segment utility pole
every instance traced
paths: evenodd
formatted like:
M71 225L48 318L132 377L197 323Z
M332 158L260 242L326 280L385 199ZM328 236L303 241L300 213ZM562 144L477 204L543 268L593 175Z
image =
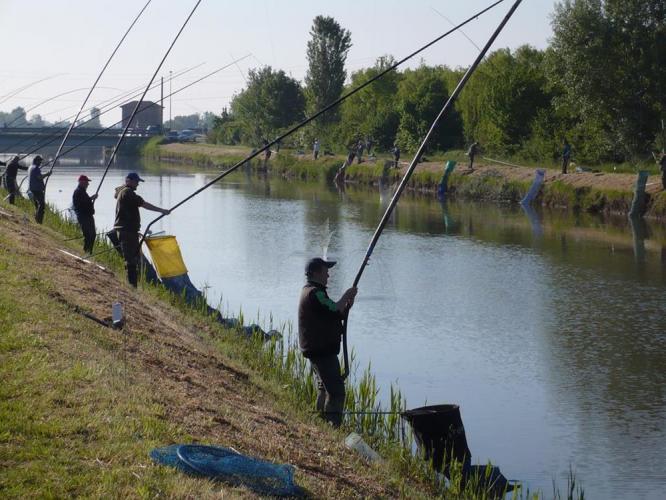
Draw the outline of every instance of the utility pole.
M164 97L164 86L163 75L161 78L161 89L160 110L160 114L161 120L160 129L160 133L163 133L164 129L163 125L164 125L163 113L164 103L163 101Z
M169 82L170 83L169 98L170 102L169 103L169 119L170 131L173 127L172 118L172 72L170 69L169 73L170 77Z

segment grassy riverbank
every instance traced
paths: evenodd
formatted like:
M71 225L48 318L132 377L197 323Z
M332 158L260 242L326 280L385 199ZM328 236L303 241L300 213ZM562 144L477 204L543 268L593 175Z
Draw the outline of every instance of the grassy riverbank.
M521 200L531 185L535 169L544 165L511 166L481 159L473 172L468 171L466 157L462 151L452 151L446 158L434 157L418 165L407 188L435 196L442 177L445 160L449 159L460 162L449 179L449 195L470 200L515 203ZM636 178L636 174L598 171L574 172L563 176L554 164L547 164L544 184L534 203L546 207L593 213L627 215L631 205ZM206 144L177 144L160 145L155 142L148 145L144 152L144 156L161 161L205 167L228 167L240 161L250 152L250 148L221 146ZM343 156L323 157L316 162L306 155L295 155L292 151L283 150L278 154L274 154L267 167L270 172L283 177L307 180L323 179L331 181L344 160ZM407 168L407 163L402 161L399 169L389 168L390 159L383 158L352 165L346 171L346 182L368 185L377 185L382 181L389 186L398 183ZM651 177L648 182L644 216L661 219L666 218L666 196L655 168L650 166ZM254 160L250 168L263 169L262 160Z
M445 490L426 464L411 455L411 440L404 441L398 416L361 415L349 420L344 430L334 431L311 414L314 388L306 363L291 343L263 343L242 338L163 289L144 284L136 291L124 283L122 264L113 251L100 254L95 260L106 269L72 259L58 249L79 253L80 241L64 241L78 234L77 228L48 209L43 227L33 224L29 202L22 200L17 208L3 205L0 214L0 271L4 277L0 295L0 354L1 358L0 415L4 426L0 435L0 490L5 497L53 497L76 496L117 497L186 497L211 498L231 489L223 485L186 477L168 468L154 466L147 455L151 448L178 442L199 442L230 446L246 454L296 466L296 481L316 497L486 498L483 494L472 493L472 484L462 493L456 480ZM378 409L376 383L369 369L353 380L346 408L358 411ZM360 432L386 459L382 464L368 465L342 445L343 436L352 429ZM128 323L124 331L110 330L89 318L108 320L112 301L123 302ZM398 389L393 389L389 408L397 412L405 407ZM96 252L110 249L106 244L97 243Z

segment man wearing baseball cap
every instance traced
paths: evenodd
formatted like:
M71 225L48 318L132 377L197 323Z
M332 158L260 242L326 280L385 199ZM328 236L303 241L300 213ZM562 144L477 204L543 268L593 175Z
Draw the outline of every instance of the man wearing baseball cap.
M338 357L343 329L342 319L352 306L358 289L354 287L347 289L337 303L330 299L326 291L329 275L329 269L335 265L335 261L326 261L320 258L313 258L307 262L305 270L307 282L301 293L298 316L299 346L304 357L308 358L316 375L318 384L318 394L316 406L322 417L336 427L341 426L345 399L345 388Z
M75 212L84 237L83 249L85 253L91 254L92 253L96 235L96 231L94 217L94 201L98 195L89 196L87 190L90 180L87 176L81 175L78 179L78 185L72 196L73 206Z
M166 215L171 211L153 205L145 201L135 193L139 183L143 181L136 172L127 174L124 186L117 187L115 191L116 205L116 215L114 228L117 232L122 252L126 265L128 281L132 286L136 287L138 282L138 267L140 262L139 231L141 226L140 221L139 207Z

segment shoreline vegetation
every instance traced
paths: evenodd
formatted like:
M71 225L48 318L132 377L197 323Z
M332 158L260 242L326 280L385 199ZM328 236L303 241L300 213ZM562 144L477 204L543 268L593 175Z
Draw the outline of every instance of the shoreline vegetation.
M48 207L43 227L32 222L30 201L21 198L14 208L3 203L0 212L0 266L4 285L0 291L0 347L3 385L0 389L0 411L4 425L0 438L0 489L9 497L40 496L217 497L222 492L247 496L249 491L186 476L170 468L153 465L147 454L152 448L178 442L196 442L229 446L249 455L296 466L296 481L314 497L439 498L487 499L489 494L476 491L474 479L462 490L460 468L455 466L451 482L443 484L428 464L412 454L413 441L397 414L406 407L399 389L392 386L386 408L379 407L377 385L370 366L361 372L355 364L345 409L362 414L350 416L341 431L334 430L312 415L315 387L307 363L299 354L289 325L280 325L287 341L264 344L259 338L247 339L215 322L202 307L193 306L159 286L142 283L137 291L124 284L122 261L106 241L96 241L94 264L79 261L58 250L79 253L78 228L52 207ZM345 433L356 431L385 458L381 463L368 464L342 444ZM123 302L127 326L119 332L90 319L109 322L111 302ZM583 498L583 491L571 471L566 479L566 498ZM520 490L511 498L543 498L545 493ZM397 413L388 415L372 414L381 409ZM554 487L553 497L564 498Z
M468 160L463 151L454 151L427 159L418 165L408 185L408 189L436 197L447 159L459 162L448 180L448 196L467 200L518 203L530 188L537 168L544 168L546 172L544 183L532 204L544 207L591 213L628 216L631 207L637 173L616 173L603 166L597 169L561 174L555 165L509 165L512 161L500 162L482 158L475 162L474 172L468 171ZM252 150L241 146L221 146L203 143L185 144L178 143L160 144L161 138L152 139L144 148L142 154L145 158L165 163L223 170L244 159ZM300 154L283 148L279 153L274 153L265 170L272 175L309 181L324 180L331 183L345 158L341 155L323 156L315 162L309 154ZM345 183L373 186L398 184L408 165L408 160L402 161L399 169L391 168L392 160L387 156L352 164L346 170ZM645 218L666 220L666 193L663 189L655 166L642 165L650 172L642 214ZM250 168L257 171L263 171L263 160L259 157L249 162Z

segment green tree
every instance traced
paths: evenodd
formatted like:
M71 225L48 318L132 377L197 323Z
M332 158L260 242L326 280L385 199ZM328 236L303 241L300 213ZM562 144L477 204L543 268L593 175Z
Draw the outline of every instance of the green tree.
M397 141L401 148L411 151L415 151L423 140L433 121L449 97L445 74L449 70L438 67L430 67L423 65L414 70L406 70L401 79L397 96L397 106L400 117L400 122L397 137ZM459 145L461 137L461 124L458 112L454 109L445 119L440 122L428 145L428 150L444 150Z
M348 52L352 45L350 32L342 28L333 17L316 16L310 31L311 38L307 44L307 51L308 69L305 77L307 106L308 114L312 114L338 98L341 94L346 77L345 64ZM325 128L338 120L338 110L331 110L320 117L317 124L321 128Z
M666 3L662 0L565 0L556 5L552 21L553 35L549 62L551 80L562 89L563 95L559 105L571 115L574 131L584 138L589 137L604 150L598 155L607 159L622 160L646 154L658 139L660 130L660 120L664 115L666 80L663 76L666 65L666 51L663 46L666 35Z
M479 141L488 151L498 151L504 153L515 153L522 150L536 128L542 133L552 133L552 123L542 121L547 118L551 110L552 95L547 79L543 52L528 46L522 46L513 53L508 49L501 49L492 53L482 63L469 81L458 102L458 106L463 118L466 142ZM537 127L537 119L541 120Z
M299 82L285 74L283 70L273 71L270 66L257 70L250 70L247 87L232 99L231 106L231 115L236 122L240 123L243 131L242 138L243 142L258 145L263 138L272 139L282 130L303 118L305 107L305 98Z
M392 71L343 102L340 109L341 118L339 126L339 142L346 145L356 137L371 138L379 148L387 150L394 143L400 119L400 114L395 102L401 76L398 72ZM374 67L358 71L352 74L349 88L354 88L366 82L396 62L390 55L378 59Z

